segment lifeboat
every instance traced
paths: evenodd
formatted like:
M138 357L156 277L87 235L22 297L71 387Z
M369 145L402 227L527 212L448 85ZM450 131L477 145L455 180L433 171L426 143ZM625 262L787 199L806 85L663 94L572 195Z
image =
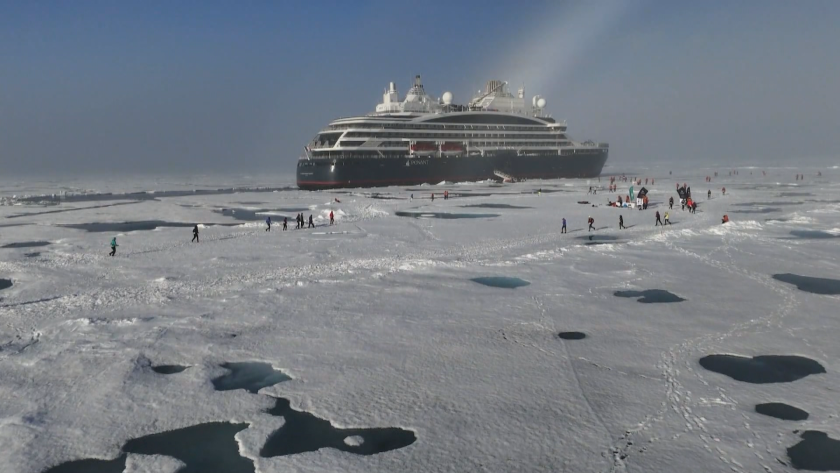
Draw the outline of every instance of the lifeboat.
M417 155L430 155L436 152L438 148L433 142L415 142L410 145L410 149L412 154Z
M441 145L441 152L445 155L458 155L464 153L464 147L462 143L456 142L446 142Z

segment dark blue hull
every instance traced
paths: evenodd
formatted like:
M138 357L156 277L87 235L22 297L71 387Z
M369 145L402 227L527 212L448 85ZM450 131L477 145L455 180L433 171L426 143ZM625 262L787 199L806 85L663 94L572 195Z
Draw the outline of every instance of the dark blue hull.
M477 181L497 178L493 172L497 170L518 179L590 178L599 176L608 157L608 148L582 150L568 154L548 156L518 156L513 152L490 157L486 156L387 158L365 158L361 159L347 158L335 160L323 159L299 160L297 170L297 184L300 189L311 190L341 188L374 187L400 185L436 184L443 181L458 182Z

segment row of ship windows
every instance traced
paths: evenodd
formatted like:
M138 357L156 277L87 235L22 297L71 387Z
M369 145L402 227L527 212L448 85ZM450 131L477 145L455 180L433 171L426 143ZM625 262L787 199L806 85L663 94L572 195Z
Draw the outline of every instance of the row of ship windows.
M459 139L484 138L499 138L522 139L555 139L553 138L565 139L566 135L560 134L545 133L539 134L517 134L475 133L469 133L458 136L436 133L379 133L357 132L347 132L344 136L348 138L352 137L377 138L381 139L388 138L404 138L408 139L423 138L446 139L458 140Z
M402 123L352 123L354 124L331 125L326 128L330 130L344 130L352 128L396 129L422 129L445 130L500 130L523 131L545 131L550 129L546 126L499 125L457 125ZM565 132L567 128L564 126L550 128L551 130L558 129Z
M321 153L316 156L316 160L312 161L303 160L299 162L298 166L314 165L324 163L320 160L339 160L334 163L338 165L343 164L341 159L354 158L364 159L401 158L405 158L409 156L405 153L385 152L381 154L372 154L366 151L336 151L338 152ZM596 154L600 152L596 150L589 152L567 150L562 150L559 154L557 150L526 150L517 152L516 157L529 156L551 156L579 154ZM511 156L511 150L485 150L484 157L490 156L499 155ZM433 154L430 158L436 158Z
M537 147L548 147L565 146L571 144L567 141L553 141L531 142L509 142L487 141L479 141L477 142L470 142L468 146L473 147L485 147L508 148ZM403 142L399 143L381 143L376 147L383 148L397 148L408 149L408 145ZM343 141L339 143L339 147L356 147L361 146L366 142L360 141Z

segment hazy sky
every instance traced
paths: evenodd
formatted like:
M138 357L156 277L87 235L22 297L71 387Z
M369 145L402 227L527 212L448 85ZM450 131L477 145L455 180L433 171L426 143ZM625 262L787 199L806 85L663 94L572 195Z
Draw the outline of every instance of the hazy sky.
M461 104L489 79L510 80L513 89L524 82L528 96L541 93L554 117L568 119L571 137L611 142L610 162L773 162L800 157L824 157L830 162L840 162L840 1L588 1L584 2L536 1L289 1L0 1L0 169L6 174L239 171L275 173L292 172L304 145L333 118L372 111L390 80L404 93L417 72L423 75L426 90L437 97L448 89Z

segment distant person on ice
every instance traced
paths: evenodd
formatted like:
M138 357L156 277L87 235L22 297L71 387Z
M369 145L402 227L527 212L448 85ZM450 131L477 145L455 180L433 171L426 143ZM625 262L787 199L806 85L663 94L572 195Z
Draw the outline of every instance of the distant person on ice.
M308 224L308 228L315 228L315 226L313 222L313 218L312 214L310 214Z
M562 219L562 224L561 233L567 233L567 223L565 218Z
M192 242L199 242L199 230L197 225L195 225L193 231L193 237Z
M624 225L623 216L620 215L619 218L619 228L621 229L625 229Z
M285 231L287 230L287 217L284 217L283 223L283 227L282 230Z
M673 207L674 200L672 196L669 199L669 209L672 209Z
M664 225L661 220L659 211L656 211L655 218L656 216L656 222L655 226Z
M329 215L330 221L329 225L334 225L334 214L332 210L331 210Z
M111 248L111 252L108 255L113 257L115 255L117 246L116 237L113 237L110 243Z
M433 203L434 199L434 193L432 193L431 196L431 200Z
M271 227L271 221L270 216L266 218L266 223L267 227L265 231L269 231L270 233Z
M588 231L590 231L595 230L594 225L594 218L592 218L591 215L588 219L589 226Z
M707 195L707 199L711 199L711 190L708 190Z
M665 225L670 225L669 214L668 212L665 212L664 219Z

